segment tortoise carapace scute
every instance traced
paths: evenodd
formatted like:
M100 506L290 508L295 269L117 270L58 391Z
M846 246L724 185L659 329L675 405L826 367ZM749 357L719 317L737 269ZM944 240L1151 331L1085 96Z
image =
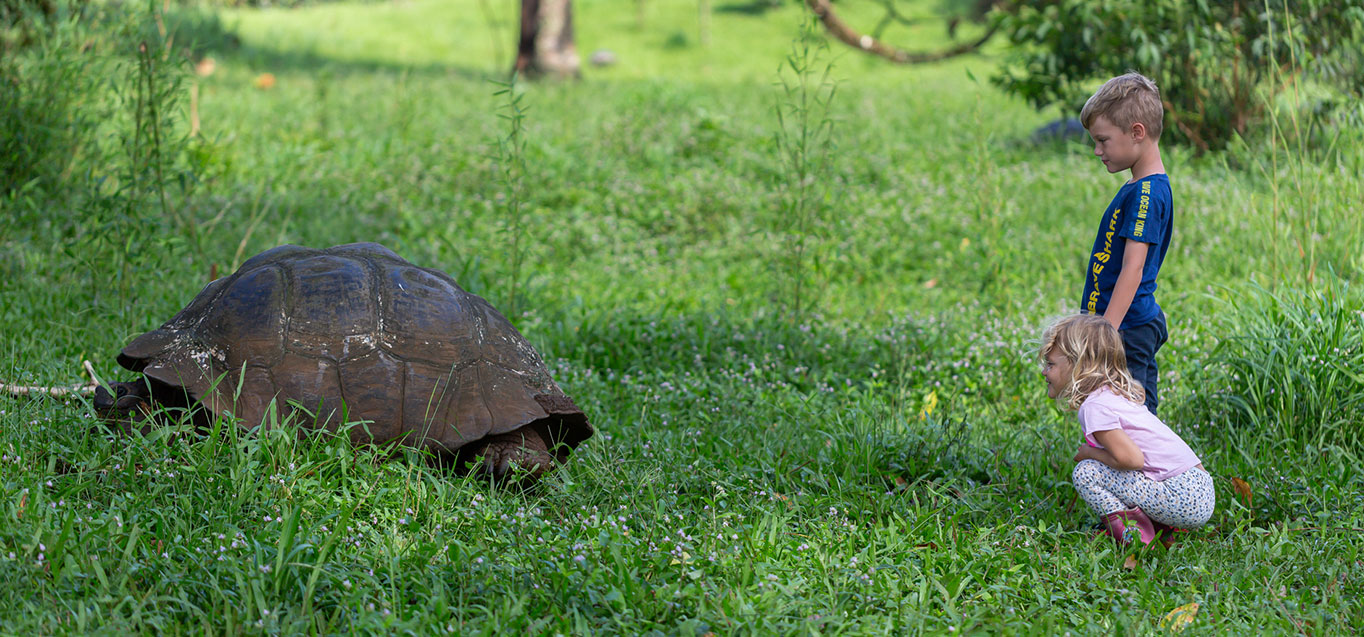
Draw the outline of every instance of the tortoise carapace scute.
M442 271L414 266L380 244L358 243L317 250L287 244L250 257L234 274L212 282L166 324L133 340L117 358L121 365L169 387L179 387L213 414L235 416L247 427L290 420L306 427L336 428L348 421L365 423L349 429L352 441L382 443L394 441L448 455L505 434L535 430L548 432L558 462L593 432L587 418L553 381L542 358L508 320L483 299L462 289Z

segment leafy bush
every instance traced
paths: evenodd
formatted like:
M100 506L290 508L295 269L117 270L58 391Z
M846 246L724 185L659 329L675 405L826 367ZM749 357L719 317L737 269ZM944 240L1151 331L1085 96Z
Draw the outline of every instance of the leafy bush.
M201 7L213 9L224 8L262 8L295 9L299 8L339 2L343 0L179 0L179 4L191 7ZM386 0L358 0L362 3L377 4Z
M68 0L54 0L50 11L34 8L4 13L8 27L0 41L4 52L0 57L0 180L0 193L11 193L23 186L38 187L65 198L71 191L69 179L85 176L96 182L120 172L119 158L129 161L135 170L151 169L146 160L149 153L162 160L178 153L182 145L175 137L174 115L184 97L185 55L189 52L172 44L195 46L211 32L225 38L217 20L194 20L182 14L160 15L159 9ZM132 175L121 175L121 182L133 181Z
M130 6L118 4L55 0L47 10L32 9L12 13L0 65L0 201L18 234L46 235L43 240L58 241L74 267L61 269L62 277L84 272L86 281L63 279L62 284L86 289L92 302L111 290L124 302L129 296L129 274L140 268L151 268L168 252L164 243L181 239L165 230L178 229L192 242L197 241L193 224L183 215L179 199L196 181L185 164L191 143L180 117L187 92L187 49L219 23L164 14L159 4ZM112 277L96 271L100 264L115 266Z
M82 141L106 115L105 106L90 98L102 90L100 77L109 70L101 60L82 51L84 30L76 15L45 13L35 4L17 3L4 12L4 34L0 57L0 193L8 192L45 177L51 179L65 173Z
M1016 3L995 14L1017 50L994 81L1007 91L1022 96L1039 109L1054 104L1078 111L1098 80L1134 69L1152 77L1161 88L1167 112L1166 131L1200 151L1220 149L1265 114L1269 99L1296 76L1333 86L1344 93L1358 97L1364 89L1359 48L1364 45L1364 3L1359 0L1286 0L1282 3L1163 0L1108 0L1100 3L1077 0L1046 0L1032 3Z

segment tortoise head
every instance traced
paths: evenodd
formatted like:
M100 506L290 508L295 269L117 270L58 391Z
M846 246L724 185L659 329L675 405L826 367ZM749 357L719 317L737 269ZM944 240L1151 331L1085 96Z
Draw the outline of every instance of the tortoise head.
M100 419L111 425L139 423L151 413L151 390L145 382L115 382L109 384L108 389L102 386L96 388L93 403L96 412Z

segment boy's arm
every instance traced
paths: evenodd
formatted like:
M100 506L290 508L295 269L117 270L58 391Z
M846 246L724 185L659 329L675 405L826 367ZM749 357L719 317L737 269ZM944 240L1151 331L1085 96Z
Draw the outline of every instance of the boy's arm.
M1146 259L1149 248L1149 244L1129 238L1125 240L1124 253L1121 269L1107 307L1104 317L1115 329L1119 329L1141 282Z

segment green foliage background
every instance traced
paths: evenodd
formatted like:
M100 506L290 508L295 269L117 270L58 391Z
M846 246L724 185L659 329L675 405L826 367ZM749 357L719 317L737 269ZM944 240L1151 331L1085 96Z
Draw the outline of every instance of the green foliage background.
M1285 91L1301 92L1303 83L1313 86L1311 99L1295 98L1306 119L1331 130L1318 134L1315 143L1328 145L1340 126L1359 126L1358 101L1364 90L1364 3L1357 0L1301 0L1270 2L1157 0L1085 2L1074 0L1004 4L995 14L1015 48L995 81L1006 90L1040 107L1055 104L1077 111L1093 91L1093 78L1135 70L1149 76L1161 87L1171 139L1203 151L1225 148L1241 135L1263 133L1265 115Z
M779 154L776 108L791 106L778 74L805 17L794 4L752 14L716 5L710 47L699 46L693 6L628 3L577 1L580 49L611 48L622 61L571 84L523 85L524 220L535 238L516 266L507 245L499 87L490 81L510 66L513 7L430 1L201 13L132 5L100 22L64 22L20 56L4 58L8 101L38 115L4 120L6 135L51 133L0 203L0 380L25 384L73 384L87 358L105 379L125 378L112 359L123 343L175 313L210 277L273 245L381 241L415 263L445 270L472 291L497 300L518 277L523 305L511 318L552 364L555 378L589 414L599 433L537 492L506 492L435 470L418 458L230 428L207 441L169 435L113 440L99 434L83 401L0 398L0 632L771 633L1150 633L1173 607L1202 604L1186 632L1346 632L1361 623L1359 424L1361 334L1361 131L1345 125L1329 158L1291 135L1295 102L1266 133L1197 159L1179 147L1166 151L1177 203L1176 234L1158 296L1170 318L1171 340L1161 352L1163 415L1217 475L1219 510L1211 524L1172 549L1127 553L1090 537L1090 517L1067 483L1077 424L1046 402L1030 348L1046 318L1074 307L1097 210L1118 186L1080 143L1030 144L1031 131L1051 118L986 83L1005 50L928 67L895 68L834 46L828 55L839 87L828 108L836 150L818 176L827 226L805 238L820 259L818 302L800 321L786 320L789 280L769 267L784 253L792 182ZM162 110L161 179L148 179L148 147L135 125L153 102ZM942 42L940 23L888 32L897 41ZM163 54L150 74L140 66L140 42ZM1234 494L1231 476L1251 484L1252 500ZM202 127L189 136L191 88ZM849 3L849 20L876 16Z

